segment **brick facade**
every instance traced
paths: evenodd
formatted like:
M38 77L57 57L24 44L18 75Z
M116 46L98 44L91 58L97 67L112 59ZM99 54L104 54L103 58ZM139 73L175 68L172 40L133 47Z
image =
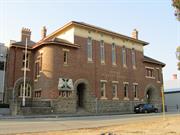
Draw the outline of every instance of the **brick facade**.
M122 63L122 46L116 46L116 65L112 65L112 45L104 41L105 53L105 64L102 64L100 60L100 40L92 39L92 62L88 62L87 57L87 38L76 35L74 35L74 43L70 43L65 41L55 42L54 37L58 36L55 32L54 36L48 37L41 41L41 46L37 43L29 47L28 51L30 55L30 66L27 72L27 79L31 85L31 96L28 100L29 102L44 101L49 101L51 104L51 112L56 113L74 113L78 111L79 106L77 102L78 100L82 100L82 108L89 112L100 113L117 112L128 113L133 111L133 106L138 103L148 102L146 95L148 90L151 90L151 98L154 100L148 101L160 108L161 104L161 87L163 83L162 68L165 64L155 61L145 61L143 51L137 50L135 46L136 65L135 69L132 64L132 53L131 55L132 48L126 47L126 43L124 46L126 50L127 61L127 65L125 68ZM19 86L18 80L22 82L23 73L22 64L24 46L15 44L10 47L7 67L6 80L7 83L6 88L6 101L13 99L17 101L21 101L21 98L18 96ZM59 78L69 78L73 80L74 90L65 93L65 96L63 96L64 93L58 89L58 84ZM101 80L105 80L106 97L104 100L101 96L100 89L100 84ZM146 67L154 68L154 78L146 78ZM42 64L38 77L35 77L36 64L41 56ZM112 85L115 81L117 85L117 99L113 99L112 90ZM124 98L124 82L128 82L128 98ZM138 86L137 98L134 98L133 89L133 85L135 82ZM68 54L67 64L64 64L64 50L68 50L67 54ZM157 73L156 68L160 69L160 82L157 82ZM80 88L80 95L76 94ZM75 47L71 47L74 45L79 45ZM12 98L14 94L16 98ZM38 92L40 94L37 98ZM137 40L136 42L141 42Z

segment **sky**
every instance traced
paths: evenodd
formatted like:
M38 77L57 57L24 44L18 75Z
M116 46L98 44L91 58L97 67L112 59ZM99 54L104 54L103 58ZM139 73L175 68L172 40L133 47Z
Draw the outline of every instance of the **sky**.
M22 27L26 27L31 29L32 33L32 40L36 41L40 40L40 31L43 26L47 26L47 34L49 34L62 26L67 23L71 21L75 21L84 22L98 26L102 27L109 30L120 33L124 35L131 36L131 32L135 27L139 32L139 39L150 43L149 45L144 47L144 54L151 57L166 63L166 67L163 70L164 80L168 80L172 78L172 74L178 74L178 78L180 78L180 71L177 70L177 61L175 52L178 45L180 45L180 22L177 21L174 15L174 8L170 5L172 4L171 0L0 0L0 42L5 43L10 40L20 41L21 31Z

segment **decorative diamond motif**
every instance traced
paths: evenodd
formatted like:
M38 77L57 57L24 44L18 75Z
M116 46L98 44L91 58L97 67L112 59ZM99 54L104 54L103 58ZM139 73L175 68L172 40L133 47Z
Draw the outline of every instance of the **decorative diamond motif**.
M70 90L74 90L73 83L72 79L63 78L59 78L58 88L59 90L63 90L67 91Z

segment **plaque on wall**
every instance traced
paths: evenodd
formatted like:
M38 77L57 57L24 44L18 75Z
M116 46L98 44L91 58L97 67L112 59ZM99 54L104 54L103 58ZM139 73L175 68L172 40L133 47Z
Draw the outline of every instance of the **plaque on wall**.
M59 90L68 91L74 90L73 83L72 79L63 78L59 78L58 88Z

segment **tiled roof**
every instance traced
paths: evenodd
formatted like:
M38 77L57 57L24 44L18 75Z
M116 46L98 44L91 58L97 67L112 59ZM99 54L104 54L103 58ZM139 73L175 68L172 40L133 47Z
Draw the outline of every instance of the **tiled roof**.
M21 41L19 42L12 43L12 45L14 45L25 46L26 42ZM36 44L34 41L28 41L27 43L28 47L31 47Z
M76 44L74 44L66 40L58 38L52 38L54 39L50 39L46 41L44 41L39 44L35 46L32 47L34 48L39 47L39 46L47 44L56 44L63 45L75 48L80 48L80 45Z
M137 39L135 39L131 37L117 33L103 28L93 25L82 22L70 21L72 22L70 22L66 24L62 27L58 29L44 38L44 39L39 41L37 44L47 40L51 38L59 32L69 27L74 25L82 27L87 27L85 28L93 29L97 31L99 31L105 33L111 34L113 36L121 37L121 38L132 41L143 44L143 45L147 45L150 43Z
M159 61L154 59L147 56L144 56L144 62L152 63L155 64L162 65L164 68L165 64Z

